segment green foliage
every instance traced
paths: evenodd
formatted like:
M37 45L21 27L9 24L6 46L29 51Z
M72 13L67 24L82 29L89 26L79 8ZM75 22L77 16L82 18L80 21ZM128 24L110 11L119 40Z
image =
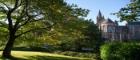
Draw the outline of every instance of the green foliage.
M60 38L61 41L60 46L61 47L63 48L61 49L68 50L73 50L82 51L82 48L91 48L93 49L97 47L102 42L98 42L101 41L100 38L100 33L97 27L92 21L83 19L84 18L78 18L80 19L72 20L69 22L63 23L65 24L59 25L62 27L57 28L59 27L56 27L62 34Z
M127 22L134 21L138 21L140 18L140 10L139 12L140 8L140 0L131 0L131 2L125 7L120 9L120 10L116 15L122 19L119 20L124 21L129 21Z
M73 50L71 49L78 50L78 49L80 50L83 48L95 48L100 45L99 39L100 41L100 33L97 27L93 22L94 21L84 19L84 17L86 17L89 11L90 10L80 8L76 5L72 4L73 5L68 4L63 0L41 0L43 1L37 0L2 0L0 1L0 5L1 7L5 6L4 3L8 6L4 7L6 8L6 9L2 9L0 11L2 15L0 17L2 20L2 22L5 22L7 17L6 18L6 13L10 11L11 10L7 7L11 8L12 10L15 4L16 4L15 1L17 1L17 5L18 7L12 12L11 13L11 21L12 27L11 25L12 30L8 30L8 23L1 23L1 21L0 20L1 25L0 26L4 28L4 30L8 31L7 34L10 31L15 32L14 35L16 38L15 44L14 47L29 47L33 50L42 49L39 47L43 47L45 45L49 45L57 47L55 48L59 48L62 50ZM46 28L44 29L38 29L40 28ZM8 37L7 35L6 37Z
M98 50L100 45L101 45L103 41L101 39L101 34L98 28L94 23L95 22L93 22L89 20L88 22L87 20L87 24L88 24L86 29L85 27L85 31L84 29L83 33L85 37L84 38L84 42L86 43L85 46L86 47L90 48L88 47L90 47L97 51Z
M102 46L101 45L100 53L101 51L100 57L101 55L101 59L106 60L139 60L140 58L140 44L139 46L140 43L132 43L134 42L128 43L119 43L113 42L115 43L107 43Z
M9 38L9 40L10 40L9 36L14 35L11 37L15 38L13 41L16 39L15 44L16 47L27 46L41 46L46 44L47 45L54 45L56 46L61 43L62 40L64 36L63 32L64 30L55 27L61 27L60 24L64 24L66 21L69 25L71 21L69 20L77 19L80 17L86 17L89 11L89 10L81 8L76 5L72 5L68 4L63 0L28 0L0 0L0 29L1 27L3 31L0 32L1 33L6 33L7 35L6 37L5 35L3 36L0 35L2 38L2 40L7 40L5 39ZM72 40L73 37L68 38L71 40ZM70 26L66 26L66 27L71 28ZM3 41L2 43L6 42L7 41ZM4 36L7 38L3 38ZM70 36L69 34L67 37ZM60 29L61 31L61 32L59 31ZM69 32L71 31L66 31ZM11 35L9 34L12 33ZM8 14L9 12L9 16ZM62 35L63 33L63 37ZM10 46L12 46L11 44ZM10 19L7 19L8 18Z
M7 18L7 13L12 10L14 11L10 12L11 13L10 18L11 22L10 23L12 26L13 30L15 30L15 34L14 35L16 36L21 34L21 35L25 32L29 31L30 30L39 30L39 28L46 28L47 32L52 26L53 25L54 25L58 23L60 23L66 20L69 20L69 18L73 18L74 16L74 18L83 17L87 15L88 14L88 10L86 9L79 8L79 7L75 5L71 5L67 4L64 0L50 0L52 1L46 0L41 0L43 1L37 0L9 0L11 1L7 0L0 0L0 9L1 17L0 15L1 20L0 23L0 27L3 27L7 29L8 31L8 25L9 24L5 23ZM9 23L9 20L8 21Z
M15 47L29 47L29 49L26 49L24 50L32 50L37 51L35 50L44 51L51 51L49 50L54 51L58 50L67 51L71 50L78 51L82 51L82 48L86 48L95 49L91 51L95 51L94 52L98 51L99 47L102 42L100 39L100 33L98 29L92 21L81 19L77 20L71 20L68 22L62 23L58 23L58 25L56 25L49 31L44 30L32 32L21 36L22 37L17 38L15 45ZM44 45L49 45L53 46L51 48L42 50L42 47L46 46Z
M7 32L8 32L7 29L0 27L0 51L2 47L2 50L5 44L6 40L6 39L8 35Z

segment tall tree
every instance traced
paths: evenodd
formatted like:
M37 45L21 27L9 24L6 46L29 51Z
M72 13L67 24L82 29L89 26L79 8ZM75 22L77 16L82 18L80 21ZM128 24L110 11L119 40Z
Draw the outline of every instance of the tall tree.
M124 21L128 21L129 22L134 21L138 21L140 18L140 0L130 0L130 2L126 7L119 9L121 10L117 13L115 14L122 19L119 20Z
M16 38L20 37L20 36L32 31L34 31L42 29L50 29L56 22L57 24L56 20L63 20L63 17L70 16L76 17L79 16L83 16L81 15L85 16L82 13L87 13L86 12L82 12L81 11L83 10L80 8L71 8L74 6L67 5L65 1L64 3L64 0L40 0L42 1L38 0L0 0L0 15L1 13L0 19L1 17L0 25L1 25L0 27L2 27L6 29L7 29L9 34L7 43L3 51L3 57L7 57L7 58L11 57L11 50L16 39ZM78 9L81 13L80 13L77 12ZM67 13L65 13L62 11L67 11ZM51 22L53 21L54 23ZM41 24L42 23L44 24Z
M85 24L86 25L82 24L84 25L82 29L78 31L81 31L83 36L83 37L78 39L78 40L75 41L77 48L77 50L81 51L83 47L84 48L94 49L94 51L99 51L95 49L99 49L99 45L102 43L101 39L101 35L99 30L97 26L96 26L92 20L83 20L83 21Z
M100 37L100 33L97 27L93 22L93 21L82 18L77 18L77 19L69 21L70 22L65 22L58 25L54 26L54 30L52 30L58 33L56 34L55 35L55 36L53 36L54 39L55 37L56 36L56 40L60 40L58 41L60 45L60 46L62 49L63 50L75 50L79 51L77 50L81 51L83 47L84 48L92 48L90 49L94 48L93 49L100 45L101 42Z

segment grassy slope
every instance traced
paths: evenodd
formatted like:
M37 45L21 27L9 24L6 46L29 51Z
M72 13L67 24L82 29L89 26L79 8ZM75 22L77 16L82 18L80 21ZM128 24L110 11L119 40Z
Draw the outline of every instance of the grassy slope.
M48 53L38 52L24 51L12 51L12 56L15 56L11 59L14 60L91 60L87 58L74 57L61 55ZM4 60L6 59L0 58L0 60L4 59L2 60ZM0 56L1 54L3 52L0 52Z

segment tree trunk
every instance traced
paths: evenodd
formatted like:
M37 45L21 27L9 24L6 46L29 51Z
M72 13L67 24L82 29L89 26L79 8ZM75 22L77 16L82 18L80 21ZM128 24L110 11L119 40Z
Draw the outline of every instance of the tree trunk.
M8 41L3 51L3 52L2 56L6 58L10 58L11 56L11 51L14 44L15 38L14 34L10 34L9 40Z

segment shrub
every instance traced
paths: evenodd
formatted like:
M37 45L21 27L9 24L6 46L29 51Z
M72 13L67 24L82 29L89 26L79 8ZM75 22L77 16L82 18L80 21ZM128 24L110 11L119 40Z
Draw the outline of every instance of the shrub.
M52 48L50 47L46 48L37 46L38 47L34 46L31 46L27 47L15 47L11 50L15 50L28 51L36 51L49 52L53 52L55 50L52 46Z
M138 43L107 43L109 44L105 43L107 44L102 45L100 49L101 54L100 52L101 59L106 60L139 60L140 58L140 44Z

